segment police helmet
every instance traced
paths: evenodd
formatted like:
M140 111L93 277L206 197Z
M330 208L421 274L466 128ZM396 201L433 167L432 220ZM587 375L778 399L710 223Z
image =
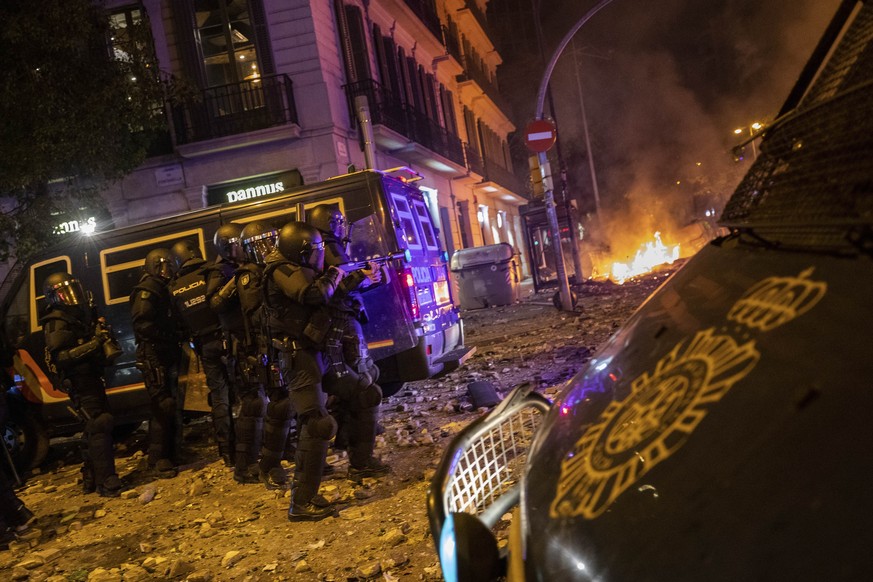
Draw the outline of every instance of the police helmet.
M214 244L216 251L223 259L235 262L242 261L242 251L240 243L240 235L242 228L239 224L233 223L227 223L218 228L214 236Z
M341 240L345 235L345 228L346 222L345 218L340 210L334 206L325 204L321 204L311 209L307 214L307 222L323 233L333 235L337 240Z
M277 230L267 222L256 221L246 225L242 230L240 234L241 243L247 260L257 264L263 265L267 256L276 248L276 242L279 235Z
M175 271L179 271L184 264L189 261L195 259L202 259L202 253L198 245L189 240L185 239L175 243L171 249L171 253L174 265Z
M169 280L172 275L172 259L171 252L167 249L160 248L150 251L146 256L143 269L149 275L165 280Z
M59 272L49 275L44 282L44 294L49 304L54 305L85 306L89 303L81 285L80 281L67 272Z
M293 263L303 266L308 266L319 270L323 267L324 251L324 244L321 233L314 227L303 222L293 221L283 226L279 233L278 242L278 250L285 259Z

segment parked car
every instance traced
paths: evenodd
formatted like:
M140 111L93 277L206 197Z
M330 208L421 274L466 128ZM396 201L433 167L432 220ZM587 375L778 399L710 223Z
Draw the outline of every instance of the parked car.
M489 580L505 574L512 581L602 580L873 580L870 518L873 508L868 479L873 473L873 233L873 3L844 1L776 120L766 130L756 159L719 220L730 233L711 242L666 281L550 403L526 385L518 388L492 412L468 426L449 447L428 491L429 518L446 580ZM498 542L492 528L512 511L508 539Z

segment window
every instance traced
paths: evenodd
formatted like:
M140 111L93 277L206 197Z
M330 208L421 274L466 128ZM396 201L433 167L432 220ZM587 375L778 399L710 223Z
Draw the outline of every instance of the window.
M248 0L194 0L197 41L207 86L212 87L260 78L261 72L258 67L258 56L255 41L254 29L252 25Z
M336 5L337 17L346 68L348 82L353 83L366 80L371 78L370 70L369 55L366 39L366 33L360 8L343 4L340 0L337 0Z
M421 249L422 245L419 239L418 231L411 211L408 203L406 199L400 196L395 195L393 198L398 218L404 231L404 239L410 249Z
M427 209L423 203L418 201L413 201L413 205L417 214L424 237L425 246L430 250L438 250L438 245L436 236L433 227L430 216Z

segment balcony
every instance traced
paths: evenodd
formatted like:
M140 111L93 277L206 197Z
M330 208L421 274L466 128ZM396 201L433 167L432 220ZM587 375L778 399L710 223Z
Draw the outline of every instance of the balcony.
M486 157L484 161L484 181L495 183L503 188L523 197L527 197L527 191L525 186L512 170L508 170L493 160L491 160Z
M461 75L457 76L456 81L460 84L467 82L475 82L479 87L505 115L509 110L508 103L504 100L497 87L491 80L487 72L478 64L474 58L470 58L465 54L462 62L465 72Z
M455 31L446 26L442 26L442 35L443 43L446 49L447 54L453 57L459 64L463 62L460 39L458 37Z
M435 7L434 0L404 0L405 3L438 40L442 41L442 36L441 25Z
M492 38L487 21L486 15L480 10L475 0L466 0L464 8L470 11L470 12L487 37Z
M464 143L464 149L467 167L471 172L483 177L484 178L486 174L485 171L485 166L479 152L472 147L468 143Z
M198 100L172 106L177 145L219 138L298 122L291 81L287 75L275 75L201 90Z
M349 103L350 111L355 112L355 99L360 96L365 96L368 102L370 115L374 125L382 125L437 154L459 165L464 166L464 152L460 138L449 133L437 123L426 115L412 107L403 103L374 80L366 80L344 86Z

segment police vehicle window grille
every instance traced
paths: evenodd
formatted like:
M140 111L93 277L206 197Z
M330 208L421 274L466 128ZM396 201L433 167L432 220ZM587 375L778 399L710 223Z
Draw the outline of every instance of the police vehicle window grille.
M405 240L410 249L418 249L422 248L417 229L416 224L408 203L404 198L397 196L393 196L398 217L404 230Z
M466 448L462 451L446 484L444 503L447 511L480 514L519 482L525 462L535 434L544 416L538 408L525 407L506 417L498 425L487 429Z
M861 9L812 88L795 112L767 132L759 147L760 154L724 209L719 223L730 228L752 229L763 239L789 247L844 248L852 230L873 223L873 116L873 4L867 4Z
M436 238L428 212L424 204L416 201L413 204L419 219L419 223L424 236L424 241L427 248L431 250L435 250L438 249Z

